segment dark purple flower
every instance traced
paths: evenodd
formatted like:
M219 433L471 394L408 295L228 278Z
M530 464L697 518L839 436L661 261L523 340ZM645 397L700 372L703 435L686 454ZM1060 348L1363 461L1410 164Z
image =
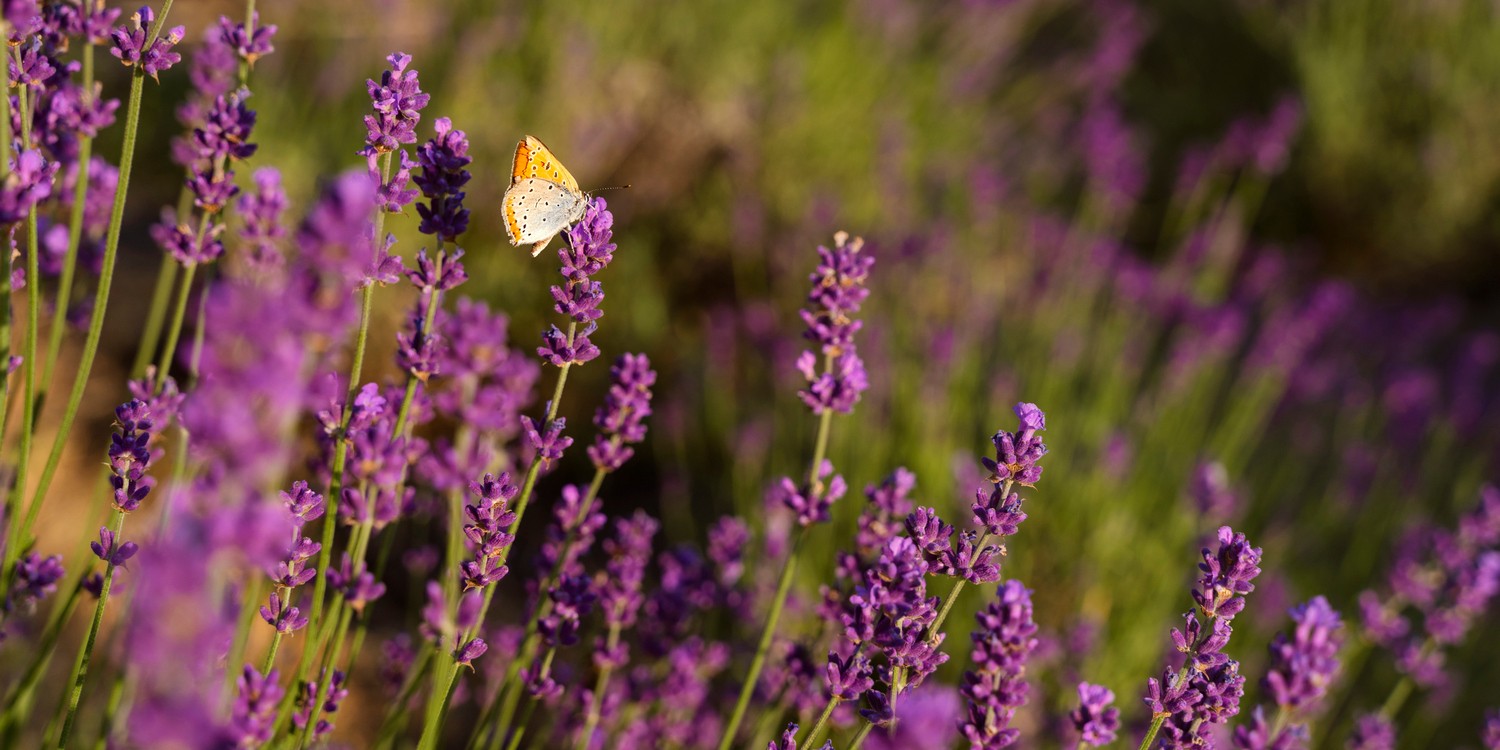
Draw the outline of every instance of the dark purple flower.
M644 600L642 588L651 556L653 539L659 528L659 523L644 511L638 510L633 516L615 521L615 538L604 540L603 547L609 558L603 570L595 579L594 585L606 625L612 628L623 629L633 627ZM615 667L623 666L623 662L616 662Z
M1346 744L1347 750L1394 750L1396 743L1396 735L1395 728L1389 720L1378 714L1367 714L1358 718Z
M997 600L976 615L979 626L971 635L974 645L973 660L974 668L963 675L961 692L968 704L968 715L960 727L974 750L1011 746L1018 740L1019 731L1009 726L1017 708L1025 704L1029 690L1024 678L1026 660L1037 645L1037 628L1032 617L1031 592L1017 581L1009 579L997 590Z
M1077 687L1079 704L1077 708L1070 712L1069 718L1080 737L1080 745L1096 747L1107 745L1115 740L1120 727L1119 710L1113 706L1114 693L1103 686L1082 682Z
M548 647L570 646L578 642L581 620L592 610L596 597L588 579L583 576L564 575L547 594L553 605L551 613L539 620L538 630Z
M116 535L107 527L101 527L99 533L99 542L90 542L90 547L94 554L108 565L115 567L123 567L127 561L136 555L139 550L137 543L115 539Z
M744 571L744 555L745 549L750 540L750 531L748 525L737 516L724 516L710 528L708 535L707 555L713 562L718 570L718 578L723 585L731 585L740 579Z
M461 576L465 590L483 588L503 578L508 572L508 567L500 562L508 553L514 538L508 531L517 516L507 505L519 492L518 488L510 484L509 474L501 473L498 477L488 474L479 482L470 484L470 491L476 502L464 506L466 523L462 529L474 559L461 563Z
M543 334L544 345L537 348L538 355L547 363L557 367L574 364L583 364L599 356L599 349L589 340L589 336L597 330L597 323L590 322L580 330L576 331L571 338L556 326L551 326Z
M25 45L19 63L13 56L8 63L11 86L23 86L29 88L34 92L41 90L57 71L52 61L40 47L40 43Z
M181 56L171 49L183 39L185 31L183 26L172 27L164 36L159 35L148 41L150 34L160 31L154 28L154 13L149 6L144 6L131 16L130 24L117 27L111 34L114 42L110 52L125 65L133 67L139 65L145 74L156 80L159 72L167 70L181 60Z
M170 208L163 210L161 221L149 229L153 240L183 265L200 265L215 261L224 253L224 246L219 238L225 229L224 225L213 222L206 217L200 217L201 230L178 220L175 211ZM232 183L223 183L231 187Z
M235 743L235 747L257 747L270 741L273 735L278 703L284 693L278 682L278 673L274 668L264 677L250 665L245 665L237 683L237 692L229 725L230 739Z
M316 576L316 569L310 567L306 564L321 551L321 544L307 537L303 537L292 544L284 559L277 561L274 567L268 570L269 577L281 587L293 588L306 584Z
M305 728L315 712L331 715L337 712L343 699L347 697L346 676L343 671L335 669L329 680L327 691L322 695L321 706L317 695L320 681L307 681L302 683L295 703L296 709L292 715L293 724L299 729ZM319 719L314 727L312 737L321 738L332 731L333 725L330 720Z
M437 134L418 149L418 162L422 170L412 178L428 202L416 204L420 218L419 231L452 242L468 228L469 212L463 205L466 194L463 190L471 176L466 167L473 161L468 155L469 144L464 131L453 129L451 121L446 117L435 120L434 127Z
M482 639L472 638L466 642L454 652L453 656L457 665L472 667L473 661L479 658L488 650L488 646Z
M252 67L259 58L274 51L271 41L277 30L277 25L261 25L258 11L252 15L248 24L241 24L221 16L219 20L220 38L225 45L234 51L237 57Z
M149 493L153 485L152 479L145 474L153 459L149 445L153 424L147 404L138 400L132 400L116 408L116 427L108 452L111 471L110 482L113 489L113 506L125 514L134 511Z
M861 694L872 688L871 665L869 659L857 653L853 653L842 659L836 651L829 651L825 674L825 682L829 696L846 701L858 700Z
M1309 734L1306 725L1290 724L1278 729L1266 720L1263 706L1256 706L1252 712L1249 724L1236 727L1231 737L1231 741L1234 747L1240 750L1301 750L1308 746Z
M784 476L772 491L773 498L796 514L797 522L804 527L830 520L831 506L847 492L847 485L841 475L833 475L833 464L825 458L818 468L813 486L799 488L791 478Z
M780 741L772 740L768 745L767 750L799 750L799 746L797 740L797 735L799 732L799 726L795 723L789 723L783 733ZM832 750L833 746L832 741L828 739L819 750ZM805 748L802 750L811 750Z
M65 574L60 555L43 556L35 552L29 552L16 561L15 580L6 603L11 606L25 610L42 598L55 591L57 581Z
M657 378L646 355L625 353L621 356L611 368L612 383L602 406L596 411L594 422L599 431L594 444L588 448L588 454L596 467L604 471L615 471L633 455L633 445L644 440L647 430L645 420L651 413L652 388Z
M1485 713L1485 724L1481 736L1481 741L1486 750L1500 750L1500 710L1490 710Z

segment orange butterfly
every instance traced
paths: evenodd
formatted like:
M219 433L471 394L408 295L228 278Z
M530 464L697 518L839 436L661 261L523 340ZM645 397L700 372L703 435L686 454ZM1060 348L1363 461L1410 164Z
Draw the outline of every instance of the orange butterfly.
M509 240L513 245L531 244L533 257L539 255L556 235L581 218L588 207L588 196L580 190L577 181L540 140L528 135L518 144L513 161L512 182L503 197L504 222Z

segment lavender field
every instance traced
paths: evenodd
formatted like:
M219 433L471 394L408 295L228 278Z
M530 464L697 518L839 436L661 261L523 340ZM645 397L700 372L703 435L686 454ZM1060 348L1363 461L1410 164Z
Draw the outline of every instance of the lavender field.
M1500 255L1499 10L1477 2L1065 0L729 3L440 1L210 2L120 6L100 0L4 0L8 94L0 103L0 221L11 241L0 341L8 368L0 411L0 748L313 748L944 750L1002 748L1500 748Z

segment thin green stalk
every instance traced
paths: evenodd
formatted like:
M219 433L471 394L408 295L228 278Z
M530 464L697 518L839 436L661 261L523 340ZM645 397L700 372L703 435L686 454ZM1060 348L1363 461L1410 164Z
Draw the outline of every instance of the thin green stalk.
M76 719L77 711L86 681L91 658L105 609L109 598L113 575L116 567L112 562L107 562L102 581L100 594L85 642L80 651L69 679L71 687L67 703L67 713L59 737L57 747L61 750L66 750ZM114 513L113 530L116 544L122 543L121 536L126 513L117 509Z
M434 748L437 741L438 730L450 699L461 666L455 659L442 681L442 689L434 691L430 698L419 748ZM518 498L515 510L516 516L508 531L513 534L519 529L522 518L532 496L543 461L538 458L529 465ZM548 405L547 414L542 425L543 429L556 419L571 363L565 363L560 367L552 398ZM478 622L483 623L495 590L495 586L489 586L486 591ZM570 322L567 337L568 345L572 346L577 330L577 322ZM499 563L504 564L508 559L510 547L502 553ZM473 634L466 634L461 643Z
M352 610L345 608L342 612L335 635L329 646L329 658L325 659L326 665L316 684L307 719L303 727L297 745L298 749L306 747L319 718L324 701L323 696L327 693L332 677L331 665L337 662L352 615Z
M422 648L419 652L416 660L406 677L391 710L387 714L380 727L375 747L384 747L399 733L404 725L408 706L418 687L423 683L427 673L434 663L435 650L429 642L424 641Z
M103 261L88 332L67 404L46 463L41 474L22 528L17 540L27 539L59 464L81 401L98 350L117 258L126 197L131 175L138 132L145 71L137 66L133 72L124 125L122 149L118 172L118 182L106 236ZM156 40L173 4L173 0L164 1L156 23L149 32L147 44L152 44ZM7 548L7 569L13 567L16 545Z
M501 711L499 726L508 727L516 709L520 694L519 675L530 667L540 645L538 632L541 619L551 613L552 603L546 595L558 582L561 571L560 564L550 571L539 590L538 599L526 623L520 655L509 663L501 688L505 697ZM601 468L597 468L581 504L578 519L580 524L591 512L607 472ZM567 530L558 562L567 558L577 540L578 525Z
M536 698L530 698L527 702L522 714L519 722L512 732L504 750L517 750L521 742L528 724L535 710L537 702Z
M83 133L79 138L78 170L69 220L68 244L56 294L45 363L41 380L43 390L37 395L40 402L51 384L51 374L59 356L74 279L78 252L82 241L84 210L89 186L88 169L92 153L93 137ZM85 34L85 45L80 55L82 62L82 76L81 89L86 104L94 98L94 47L89 36Z
M859 750L874 728L873 724L866 722L850 744L848 750Z
M0 178L10 176L12 161L11 147L12 135L10 97L0 95ZM0 363L8 362L10 357L11 327L10 283L0 284ZM9 417L10 380L8 374L0 376L4 386L4 394L0 398L0 427L6 424ZM5 517L9 526L14 526L20 499L14 494L7 492ZM12 274L10 252L2 252L0 256L0 267L3 271L3 279L10 279ZM0 91L8 92L10 88L9 65L0 66ZM8 38L11 25L0 18L0 33ZM8 579L0 577L0 582L8 583Z
M808 735L804 747L813 748L817 747L817 742L820 738L824 730L831 715L841 701L838 696L832 696L829 700L821 714Z
M600 670L596 678L584 727L575 744L575 750L586 750L601 718L603 697L612 675L613 668L611 663L606 663ZM607 651L612 654L618 646L620 635L620 625L611 622L607 638Z
M158 272L141 338L131 370L131 378L139 378L144 376L159 343L176 277L180 264L169 254L163 253Z
M783 566L776 592L749 670L745 677L735 708L725 728L718 745L718 750L729 750L742 721L764 665L799 561L800 551L807 536L807 526L797 532L796 539ZM832 410L825 410L821 414L808 483L811 492L820 493L821 489L818 473L826 454L832 415ZM825 357L825 371L830 366Z
M171 322L167 330L167 338L157 363L157 387L160 388L170 374L173 361L185 321L188 304L197 268L197 263L185 264L185 270L178 289Z

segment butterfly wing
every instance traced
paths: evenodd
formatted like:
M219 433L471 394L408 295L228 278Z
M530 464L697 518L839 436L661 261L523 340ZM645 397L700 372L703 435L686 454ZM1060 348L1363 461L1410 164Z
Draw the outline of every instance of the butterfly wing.
M503 216L508 238L513 245L532 244L534 257L539 254L556 235L581 218L587 207L587 199L582 193L546 179L526 177L512 185L506 192L503 202Z
M580 190L577 181L548 148L540 140L528 135L518 144L513 161L512 186L526 179L542 179L561 185L576 193Z

